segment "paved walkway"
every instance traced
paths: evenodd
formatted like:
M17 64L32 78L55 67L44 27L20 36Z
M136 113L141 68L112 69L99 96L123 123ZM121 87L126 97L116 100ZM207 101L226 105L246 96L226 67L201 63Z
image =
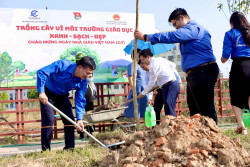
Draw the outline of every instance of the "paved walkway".
M10 156L18 154L22 154L34 152L41 152L41 145L38 143L30 145L28 143L27 145L23 144L22 146L17 146L1 147L0 150L0 157L6 156ZM52 144L51 145L51 150L62 150L65 145L64 142L56 142ZM76 141L75 145L77 146L75 147L82 147L88 143L88 141Z

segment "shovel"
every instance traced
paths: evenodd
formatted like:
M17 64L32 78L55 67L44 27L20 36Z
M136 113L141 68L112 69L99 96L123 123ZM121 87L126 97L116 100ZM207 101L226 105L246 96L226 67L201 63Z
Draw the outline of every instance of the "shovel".
M69 122L78 127L85 133L99 144L105 148L107 148L111 146L112 145L105 146L107 145L105 145L97 139L84 129L81 128L76 122L72 120L66 115L54 106L49 102L46 104L48 105L53 109L58 112L61 116L68 120ZM83 121L84 123L88 123L89 122Z
M125 102L120 104L119 107L123 106L133 101L135 99L131 99ZM157 87L153 87L150 91L145 94L147 94L159 88L159 86L155 86ZM138 95L137 98L138 100Z

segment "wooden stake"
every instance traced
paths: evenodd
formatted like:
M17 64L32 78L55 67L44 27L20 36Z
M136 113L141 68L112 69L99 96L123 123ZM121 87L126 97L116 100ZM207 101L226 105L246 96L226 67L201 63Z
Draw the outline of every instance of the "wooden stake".
M140 129L140 122L138 116L138 110L137 95L136 86L137 70L137 39L135 39L134 44L134 50L133 67L133 87L132 92L133 90L134 108L134 114L136 122L136 128L138 132ZM136 3L136 29L138 29L139 17L139 0L137 0Z

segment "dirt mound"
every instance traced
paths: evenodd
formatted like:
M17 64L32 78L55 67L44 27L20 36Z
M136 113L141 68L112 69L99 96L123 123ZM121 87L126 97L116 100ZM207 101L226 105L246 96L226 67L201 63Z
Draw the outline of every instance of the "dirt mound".
M102 167L117 167L121 166L128 167L140 167L144 166L167 167L175 166L192 167L204 166L209 167L213 167L217 166L224 167L243 167L250 166L250 157L246 150L242 146L238 140L231 140L227 137L221 134L219 128L212 119L197 114L190 118L187 118L183 116L177 117L168 116L164 117L160 125L155 126L154 129L146 131L140 131L130 135L125 139L126 143L121 150L113 152L106 156L98 165Z

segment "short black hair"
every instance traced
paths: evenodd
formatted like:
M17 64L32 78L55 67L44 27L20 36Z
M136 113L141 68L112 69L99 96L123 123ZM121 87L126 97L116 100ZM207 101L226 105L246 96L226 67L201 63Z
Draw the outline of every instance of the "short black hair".
M139 53L139 57L142 56L145 58L147 58L147 56L153 57L153 54L151 50L149 49L145 49L143 50Z
M92 57L86 56L84 57L83 57L77 62L77 66L81 66L80 65L84 68L88 68L88 66L91 70L95 70L96 69L96 65L94 59Z
M176 8L170 15L168 21L169 22L171 22L171 20L175 20L179 19L180 15L182 15L188 18L190 18L185 9L183 8Z

